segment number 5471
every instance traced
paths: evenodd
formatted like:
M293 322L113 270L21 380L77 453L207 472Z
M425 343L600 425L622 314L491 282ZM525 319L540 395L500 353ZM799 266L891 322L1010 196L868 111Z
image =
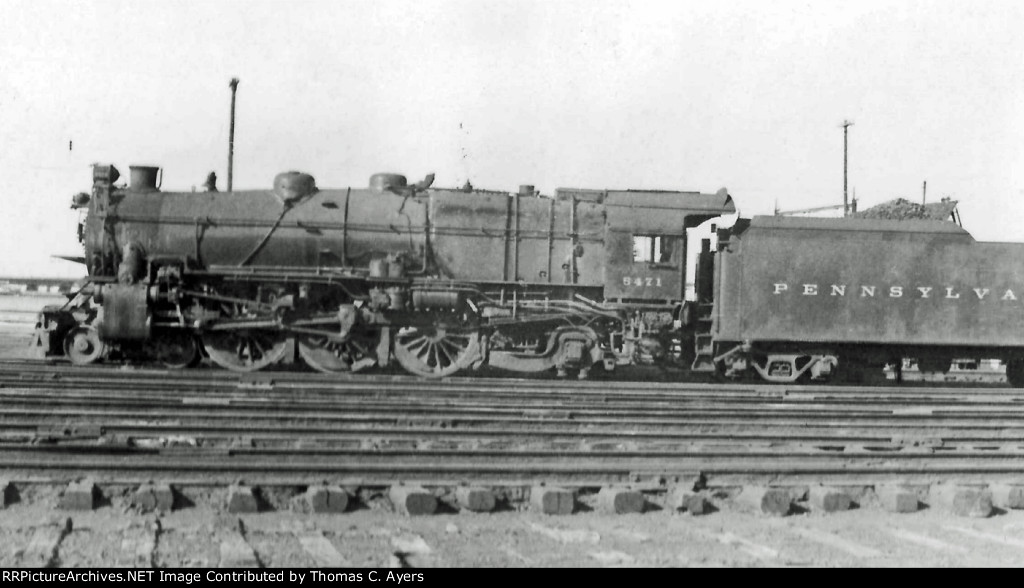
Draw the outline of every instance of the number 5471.
M660 277L634 277L626 276L622 278L623 286L644 287L642 286L651 287L661 287L662 282Z

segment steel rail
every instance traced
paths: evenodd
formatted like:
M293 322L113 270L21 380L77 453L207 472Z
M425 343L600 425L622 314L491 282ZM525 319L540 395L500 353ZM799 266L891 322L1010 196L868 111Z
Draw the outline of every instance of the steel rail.
M965 390L974 390L981 393L1024 398L1024 392L1002 386L963 385L954 387L937 387L927 384L905 383L901 385L872 386L771 384L759 382L720 382L714 383L665 380L621 380L617 379L569 380L526 378L457 376L440 380L426 380L407 375L381 374L327 374L292 371L263 371L240 375L234 372L212 369L174 370L114 365L74 366L57 364L48 360L33 361L0 359L0 376L37 373L68 377L109 376L122 379L147 377L166 380L168 374L184 384L220 382L230 385L248 382L272 382L279 387L297 384L327 388L349 385L376 385L383 383L408 386L461 388L481 386L494 389L553 388L564 390L593 388L612 383L623 392L634 390L645 392L653 390L702 390L717 392L740 389L765 393L782 393L787 390L794 393L863 394L963 394Z

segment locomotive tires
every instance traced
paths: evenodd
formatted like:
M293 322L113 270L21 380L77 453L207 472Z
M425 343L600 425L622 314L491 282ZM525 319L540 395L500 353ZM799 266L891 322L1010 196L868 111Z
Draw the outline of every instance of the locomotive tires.
M1016 388L1024 388L1024 358L1017 358L1006 361L1006 375L1009 385Z
M186 332L159 333L151 340L146 343L146 352L169 369L181 369L197 366L201 359L198 343L193 334Z
M407 327L399 330L395 336L394 347L394 356L406 371L419 376L435 378L450 376L480 359L481 353L479 335L478 331L450 330L441 327Z
M326 373L356 372L376 364L376 349L380 338L379 333L362 333L354 334L348 341L342 342L331 341L327 338L314 335L305 335L298 338L297 343L299 353L307 365L318 371Z
M94 363L103 357L107 353L106 345L102 342L96 327L83 325L72 328L65 337L63 342L65 354L74 365L86 365Z
M203 345L210 359L218 365L232 371L241 372L250 372L260 370L281 360L289 348L287 339L282 333L261 330L211 331L203 334Z

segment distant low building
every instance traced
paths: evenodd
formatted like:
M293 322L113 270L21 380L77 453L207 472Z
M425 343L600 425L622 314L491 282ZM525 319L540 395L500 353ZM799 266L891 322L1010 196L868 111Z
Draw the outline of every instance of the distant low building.
M11 278L0 278L0 295L22 295L45 294L61 294L70 292L74 284L74 280L59 278L27 278L13 277Z

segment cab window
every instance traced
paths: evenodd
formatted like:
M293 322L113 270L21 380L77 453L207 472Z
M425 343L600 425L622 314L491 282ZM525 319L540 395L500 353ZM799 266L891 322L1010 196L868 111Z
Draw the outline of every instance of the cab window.
M673 256L679 248L679 238L674 236L654 235L634 235L633 240L633 261L639 263L669 264L673 262Z

